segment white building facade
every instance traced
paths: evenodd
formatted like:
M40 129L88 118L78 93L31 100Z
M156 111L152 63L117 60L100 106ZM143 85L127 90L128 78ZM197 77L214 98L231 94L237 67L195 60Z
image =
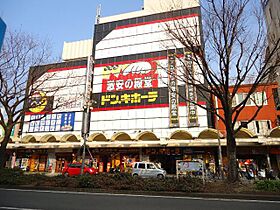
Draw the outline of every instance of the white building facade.
M191 65L194 73L198 73L198 68L188 60L189 55L180 43L172 38L166 31L167 25L174 29L177 22L191 31L195 31L195 38L199 43L203 43L200 35L201 27L201 16L200 7L197 0L144 0L144 10L113 16L99 18L95 28L93 40L86 40L78 42L64 44L63 57L64 62L37 67L38 81L47 77L48 81L34 95L31 102L45 100L41 107L31 108L25 116L22 131L22 137L7 147L12 151L16 150L18 158L18 165L28 165L32 170L59 172L66 163L78 158L83 140L81 136L84 106L89 98L91 99L91 111L90 130L87 144L89 148L86 160L93 159L94 165L99 167L99 172L105 172L112 168L121 167L123 171L129 171L132 162L140 160L158 161L170 173L175 173L175 166L176 160L184 159L189 160L199 158L204 160L214 172L218 161L218 131L211 128L211 118L204 109L188 102L190 99L201 106L207 106L206 100L196 92L194 88L177 79L181 76L184 69L182 65ZM259 146L261 139L253 139L237 139L237 145L246 146ZM60 87L54 94L44 93L44 88L53 89ZM221 145L225 146L226 142L223 138ZM248 138L254 136L243 135Z

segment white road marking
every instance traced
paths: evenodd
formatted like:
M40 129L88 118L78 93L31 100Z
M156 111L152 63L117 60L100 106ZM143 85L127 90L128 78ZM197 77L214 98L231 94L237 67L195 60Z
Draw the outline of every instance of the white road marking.
M0 207L0 209L13 210L39 210L41 209L36 209L24 208L10 207Z
M262 203L273 203L280 204L280 201L266 200L258 200L254 199L250 200L246 199L242 199L218 198L209 198L199 197L195 197L185 196L187 197L181 196L166 196L150 195L146 195L124 194L104 193L81 192L67 191L63 191L43 190L39 190L19 189L10 189L0 188L0 190L14 191L23 192L32 192L45 193L62 194L66 194L83 195L87 195L106 196L113 196L120 197L118 196L127 197L134 197L153 198L173 199L198 200L216 201L235 202L243 202Z

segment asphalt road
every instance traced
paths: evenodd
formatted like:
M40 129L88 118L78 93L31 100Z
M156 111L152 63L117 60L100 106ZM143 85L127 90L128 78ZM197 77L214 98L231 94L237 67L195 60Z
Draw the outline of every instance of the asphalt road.
M68 210L87 210L85 209L95 210L171 210L231 210L235 209L239 210L280 210L280 201L250 200L228 199L203 198L181 197L133 195L97 193L85 193L71 192L28 190L4 189L0 189L0 209L24 210L37 210L42 209L59 210L63 209Z

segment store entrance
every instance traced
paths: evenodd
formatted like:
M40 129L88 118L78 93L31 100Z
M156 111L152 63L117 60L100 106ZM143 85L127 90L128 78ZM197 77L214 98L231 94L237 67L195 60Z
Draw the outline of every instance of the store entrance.
M180 160L182 159L182 155L150 155L150 160L151 162L160 163L162 169L163 168L169 174L176 174L176 160Z

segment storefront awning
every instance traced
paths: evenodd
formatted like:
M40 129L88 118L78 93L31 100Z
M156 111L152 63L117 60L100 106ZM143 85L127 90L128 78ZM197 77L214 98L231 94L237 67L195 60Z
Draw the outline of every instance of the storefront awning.
M57 141L56 137L51 134L47 134L47 135L42 136L39 141L40 142L44 143L49 142L57 142Z
M235 134L235 138L253 138L255 135L253 132L246 128L242 128Z
M148 141L151 140L149 141L155 140L159 140L159 138L152 132L148 131L144 131L137 135L136 140Z
M193 139L192 135L188 132L183 130L178 130L174 132L173 132L170 137L170 139L174 139L178 140L182 139L180 140L186 140Z
M111 138L112 141L130 141L132 140L130 136L131 135L126 134L128 133L122 132L117 132L119 133L115 133Z
M22 143L36 143L37 142L35 137L32 135L28 135L24 136L21 140Z
M102 133L94 133L90 135L88 139L88 141L91 141L89 142L94 141L108 141L108 140L104 134Z
M218 131L218 130L210 128L209 128L207 129L206 129L200 132L199 136L198 134L198 139L218 139L219 135L218 137L219 134L221 139L224 136L219 132Z
M67 134L63 136L60 140L62 142L80 142L80 141L77 137L76 135L72 134Z
M269 137L276 138L280 138L280 127L276 127L272 129L269 135Z

